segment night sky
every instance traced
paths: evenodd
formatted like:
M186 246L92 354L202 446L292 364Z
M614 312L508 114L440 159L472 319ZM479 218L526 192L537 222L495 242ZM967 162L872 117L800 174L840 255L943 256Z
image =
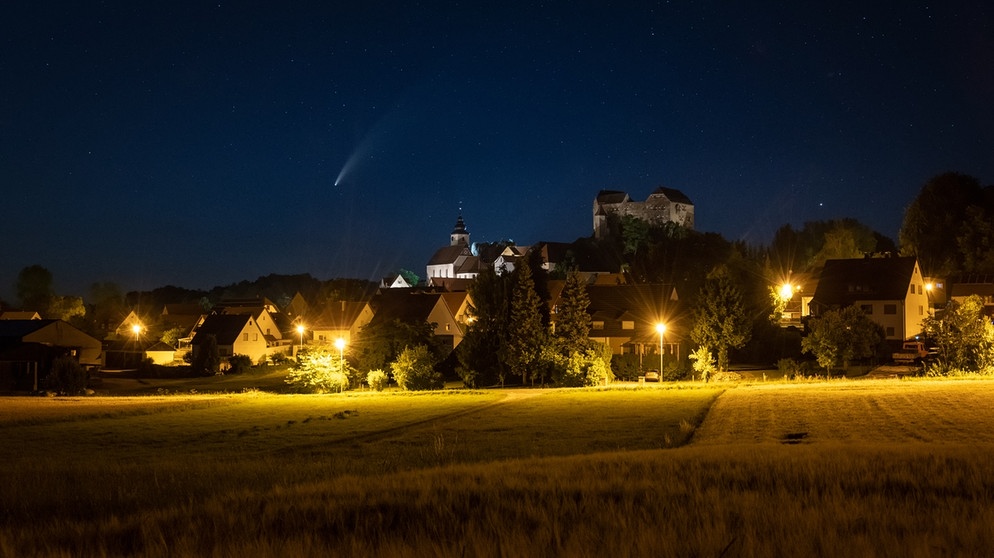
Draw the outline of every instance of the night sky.
M680 189L696 203L697 229L760 245L782 224L851 216L896 239L904 209L930 177L952 169L994 183L994 10L987 1L922 3L840 2L686 3L681 2L551 3L318 2L307 3L67 2L10 2L0 10L0 175L3 215L0 225L0 296L15 304L13 285L20 268L38 263L52 270L57 293L85 295L94 281L114 281L127 291L169 285L203 289L274 273L309 273L321 279L340 277L376 278L406 267L423 276L426 261L447 239L460 209L474 241L569 241L591 234L591 203L599 189L623 189L640 201L659 185Z

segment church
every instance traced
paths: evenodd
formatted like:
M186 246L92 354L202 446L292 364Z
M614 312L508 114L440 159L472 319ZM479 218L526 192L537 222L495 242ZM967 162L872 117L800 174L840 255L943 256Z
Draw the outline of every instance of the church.
M481 267L481 259L472 253L469 234L462 216L460 214L450 235L450 244L437 250L426 266L427 280L438 279L473 279L479 274Z

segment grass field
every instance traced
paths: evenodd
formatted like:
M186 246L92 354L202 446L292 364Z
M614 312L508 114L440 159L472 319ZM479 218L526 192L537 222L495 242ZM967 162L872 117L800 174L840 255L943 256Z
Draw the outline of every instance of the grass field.
M69 399L0 398L0 457L5 466L0 486L0 556L645 556L768 556L835 555L924 556L985 555L994 544L994 381L839 381L817 383L722 386L654 386L645 389L457 391L431 394L353 393L330 396L247 394Z

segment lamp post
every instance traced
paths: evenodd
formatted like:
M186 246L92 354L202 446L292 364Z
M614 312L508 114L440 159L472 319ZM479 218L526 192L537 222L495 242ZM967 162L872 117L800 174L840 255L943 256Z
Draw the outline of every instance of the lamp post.
M338 349L340 353L340 366L344 374L344 347L346 346L346 342L344 338L339 337L335 341L335 345Z
M296 329L300 337L300 341L299 345L302 349L303 340L303 336L305 329L305 327L301 324L302 325L297 325Z
M664 351L663 340L666 327L664 323L658 323L656 326L656 330L659 334L660 340L660 366L659 364L660 381L662 380L663 374L663 357Z

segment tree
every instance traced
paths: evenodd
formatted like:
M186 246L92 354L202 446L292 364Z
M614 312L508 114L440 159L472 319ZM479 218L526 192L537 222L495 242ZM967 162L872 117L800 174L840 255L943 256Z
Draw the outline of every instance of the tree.
M469 325L466 335L457 348L458 365L457 372L468 387L475 387L479 385L492 385L496 383L503 385L507 371L507 367L501 358L502 348L506 340L510 306L510 274L498 275L493 269L488 267L479 274L476 280L468 289L473 304L469 311Z
M985 316L983 299L976 295L972 295L961 302L951 299L940 317L930 316L923 320L923 329L926 337L934 342L938 350L936 361L928 370L929 374L943 375L955 372L981 371L990 365L992 358L990 334L991 324L989 319Z
M350 383L349 375L347 370L348 366L343 361L337 351L333 351L318 347L302 351L298 355L298 366L289 372L285 381L290 385L302 389L319 393L340 392L348 388Z
M378 391L383 391L386 387L389 379L386 373L380 369L376 369L368 372L367 375L366 380L371 389Z
M729 363L728 354L729 348L741 348L749 339L752 325L745 313L740 289L733 283L727 266L718 266L708 276L698 297L698 302L695 312L695 323L691 333L692 340L699 345L709 347L717 352L717 366L719 371L726 371Z
M567 353L586 350L589 346L590 317L587 311L590 301L586 287L578 272L571 272L566 278L556 310L556 318L554 336L563 341Z
M540 306L542 303L535 289L531 268L527 258L520 258L514 273L514 288L512 293L510 318L508 323L507 338L504 348L504 358L511 373L522 378L522 383L527 383L529 370L539 359L542 347L547 336L542 323Z
M629 215L624 215L621 219L622 241L625 254L633 257L637 255L640 247L646 244L649 238L650 226L646 221Z
M36 264L24 268L20 271L15 286L16 294L20 301L23 309L41 312L47 311L50 299L54 295L52 274L48 269Z
M395 380L399 387L405 390L425 390L440 389L444 386L441 374L436 371L434 367L437 361L425 345L419 345L413 348L405 348L394 362L390 366Z
M808 324L809 334L802 339L802 351L813 354L821 367L825 368L827 375L831 376L831 369L841 364L844 369L848 369L849 363L854 360L873 356L878 345L883 337L880 326L872 321L859 307L849 306L840 310L829 310L819 317L811 319Z
M415 272L405 269L400 269L398 273L409 285L413 286L417 286L420 282L420 278Z
M48 379L49 388L56 392L67 395L76 395L84 392L86 388L88 377L88 373L76 360L69 356L65 356L55 359L52 363L52 367Z
M899 236L902 254L916 256L921 264L925 273L931 275L947 275L963 271L963 247L959 246L960 240L975 242L979 240L974 234L984 227L978 227L975 219L993 209L990 202L990 187L983 189L976 178L962 174L950 172L935 176L925 183L917 196L906 209ZM967 252L972 252L974 248L966 246ZM978 208L971 212L970 207Z
M443 351L439 340L434 334L434 325L426 323L410 323L397 319L370 323L361 329L352 347L352 353L356 358L358 368L364 370L385 369L408 346L426 345L437 355Z
M64 296L52 295L49 300L46 316L53 319L58 319L76 324L79 324L86 315L86 309L82 297Z
M216 336L212 334L206 334L204 342L197 348L196 357L192 364L193 370L197 373L204 376L211 376L219 373L221 360Z

